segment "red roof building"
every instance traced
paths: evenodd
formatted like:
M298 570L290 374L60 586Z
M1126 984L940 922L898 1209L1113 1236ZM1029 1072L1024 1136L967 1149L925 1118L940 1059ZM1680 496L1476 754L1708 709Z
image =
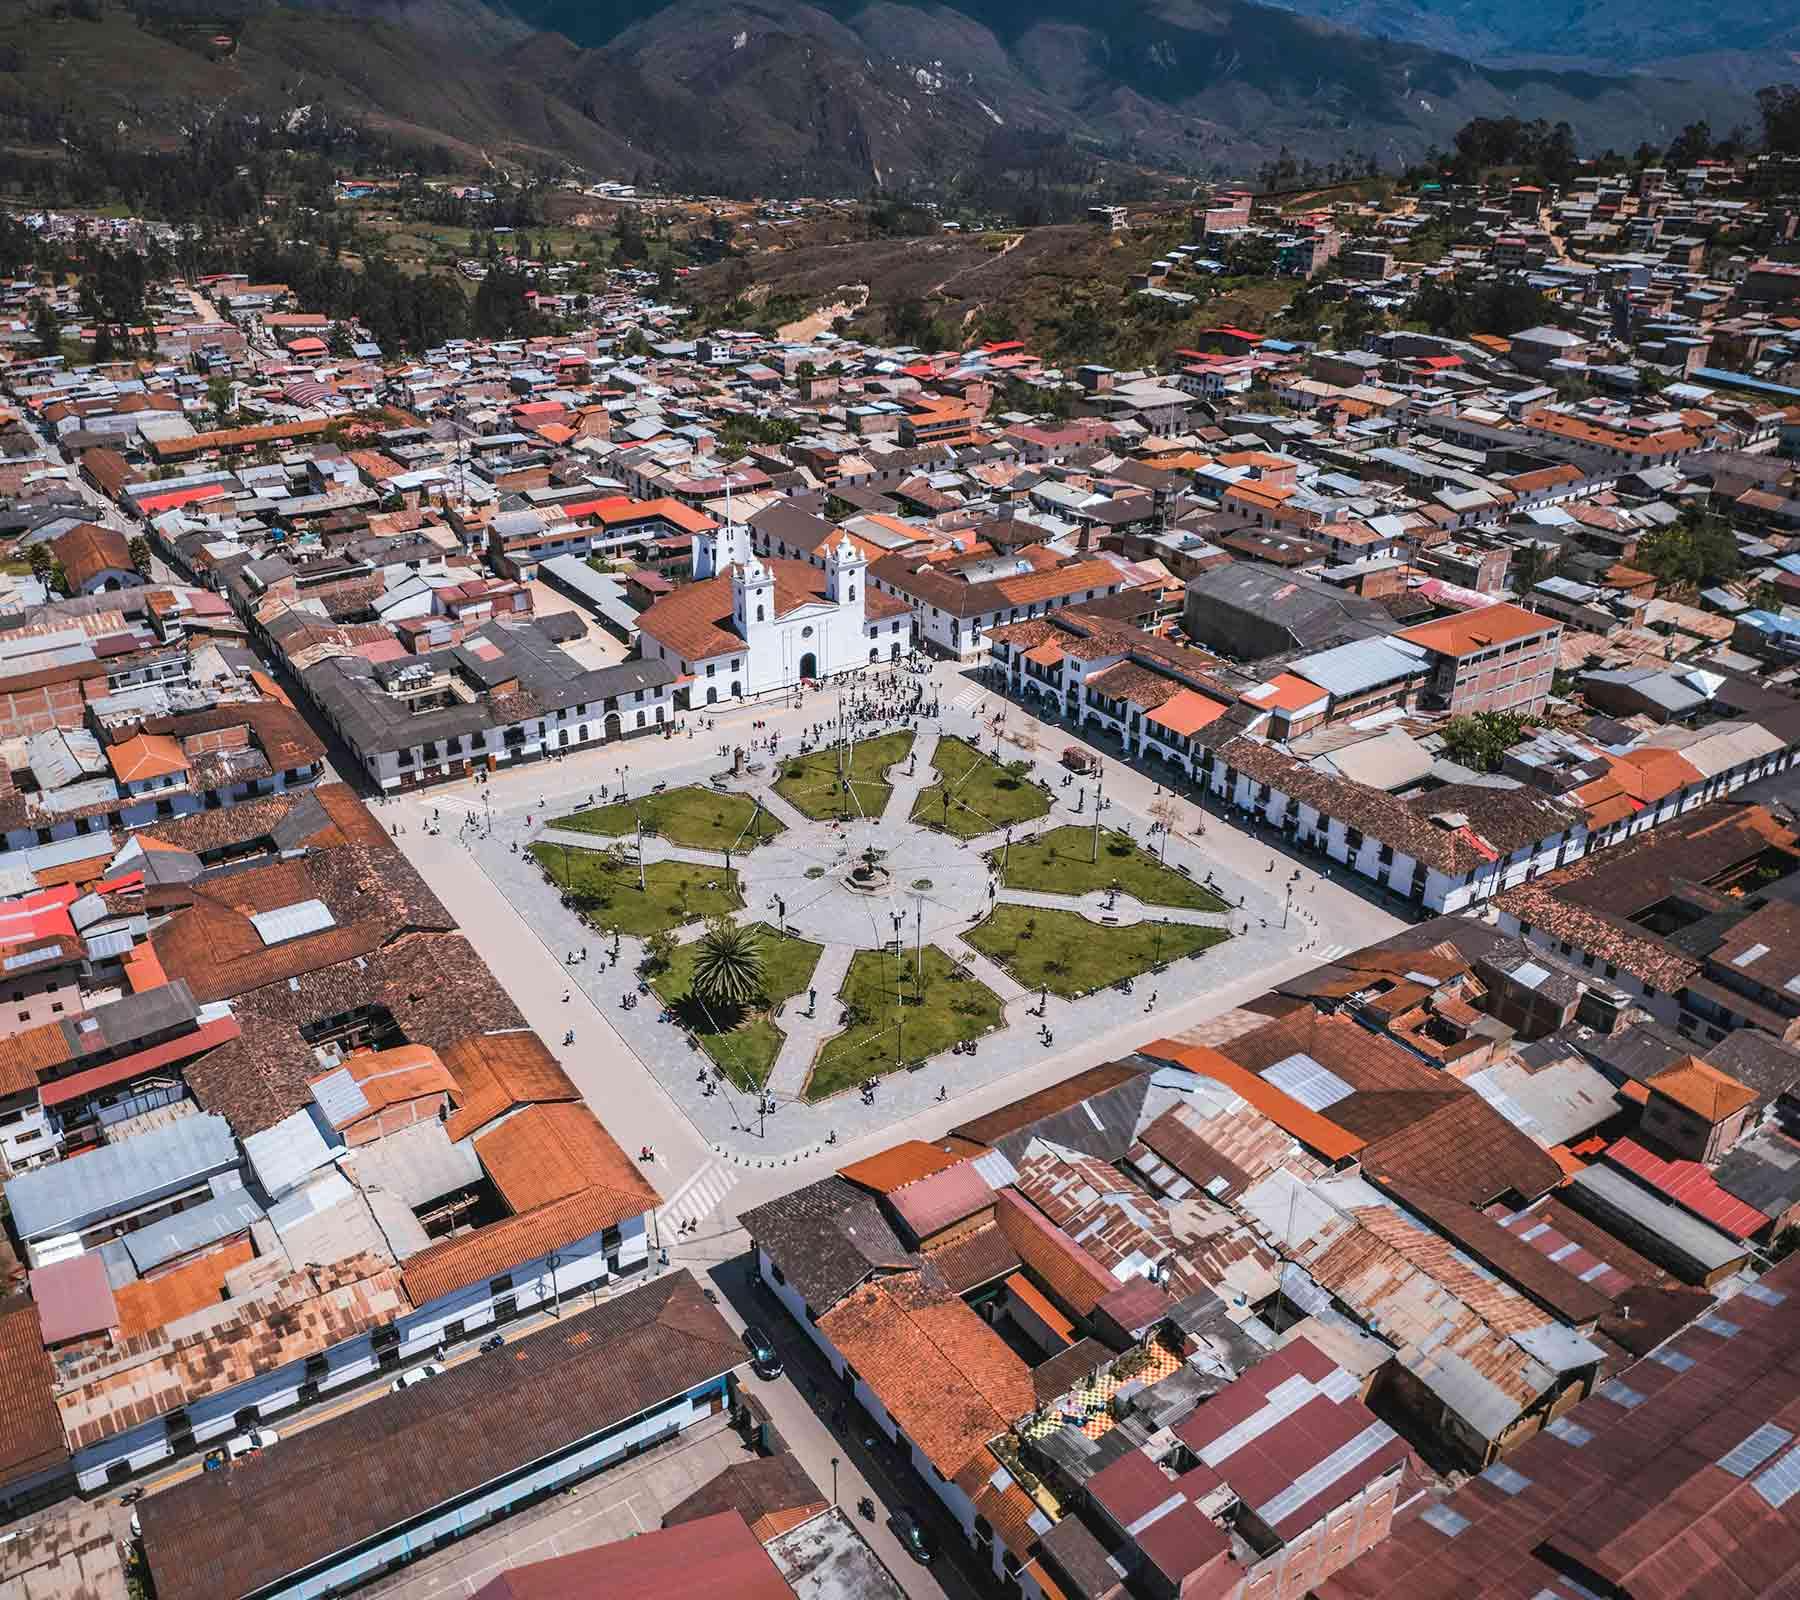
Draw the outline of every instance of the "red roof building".
M516 1567L491 1580L475 1594L474 1600L793 1600L793 1590L740 1515L734 1510L585 1550Z
M1721 1189L1705 1166L1695 1160L1665 1160L1626 1137L1609 1146L1603 1159L1688 1212L1738 1240L1746 1240L1768 1226L1771 1218Z

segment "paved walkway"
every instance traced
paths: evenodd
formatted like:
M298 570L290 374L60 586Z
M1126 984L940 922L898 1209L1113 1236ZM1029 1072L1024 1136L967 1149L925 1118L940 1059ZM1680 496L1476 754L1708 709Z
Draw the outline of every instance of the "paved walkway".
M883 820L892 823L910 823L918 795L938 781L939 776L932 764L940 736L935 730L922 729L916 733L911 754L917 761L909 761L911 776L902 765L891 769L890 781L893 792L883 814Z
M841 1006L838 998L856 948L848 944L827 944L814 970L810 987L816 991L817 1001L810 1016L802 1006L799 995L790 1000L780 1023L787 1036L768 1080L768 1092L779 1100L798 1100L820 1045L841 1030L838 1020Z
M1013 1002L1028 996L1027 992L1012 975L965 941L959 933L947 932L939 936L937 943L957 962L970 970L974 977L997 995L1007 1009L1007 1019L1009 1026L1019 1020L1012 1013Z
M1004 889L998 890L997 901L1041 909L1075 910L1091 921L1104 926L1128 926L1145 921L1160 921L1230 930L1244 919L1227 912L1212 912L1194 908L1143 902L1123 893L1113 897L1103 890L1092 891L1080 896L1069 896L1040 891Z

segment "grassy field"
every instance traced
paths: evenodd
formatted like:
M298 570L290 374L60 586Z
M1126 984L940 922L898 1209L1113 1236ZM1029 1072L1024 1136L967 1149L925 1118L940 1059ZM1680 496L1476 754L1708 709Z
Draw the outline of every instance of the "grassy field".
M829 746L782 762L782 775L775 785L776 792L807 817L819 821L845 815L881 816L892 794L891 786L884 780L887 768L905 759L915 739L910 729L856 742L848 753L848 785L838 782L838 752Z
M1149 971L1153 965L1196 953L1230 937L1223 930L1184 924L1147 922L1114 928L1098 926L1076 912L1000 904L985 920L964 935L967 943L1003 967L1027 989L1046 989L1065 997L1079 996Z
M934 945L924 946L925 991L921 1004L910 1003L915 962L910 954L900 957L901 985L910 1002L896 1006L896 958L885 951L862 951L852 959L839 997L852 1019L848 1027L822 1045L806 1085L806 1098L816 1101L896 1069L896 1015L900 1020L899 1050L901 1062L925 1059L949 1048L955 1041L977 1037L1002 1023L1002 1003L992 991L972 978L957 978L953 961Z
M1228 911L1225 900L1173 869L1164 866L1124 834L1102 829L1098 862L1090 860L1093 836L1091 827L1072 825L1052 830L1029 841L1014 844L1008 853L1004 885L1009 888L1075 895L1117 887L1142 902L1212 912ZM998 870L1003 853L994 850L988 857Z
M736 1014L703 1004L692 996L693 972L700 953L698 942L678 946L668 967L651 981L653 988L735 1086L748 1092L763 1088L786 1038L774 1019L772 1008L807 989L823 946L782 934L765 924L757 924L762 933L765 962L764 1005Z
M648 863L644 870L645 889L638 889L638 868L609 859L611 853L538 842L531 846L531 853L557 886L575 896L575 908L601 929L641 937L680 926L697 919L738 909L743 904L735 870L671 861Z
M961 838L971 838L1011 825L1040 818L1050 811L1050 801L1035 781L1011 778L1004 767L962 739L947 737L940 740L932 761L941 781L921 791L912 810L912 822L943 829Z
M747 848L784 832L783 825L749 797L736 793L723 793L695 784L627 801L582 810L551 822L554 827L612 837L634 834L640 819L647 834L656 834L684 847L718 850ZM747 832L755 815L755 833Z

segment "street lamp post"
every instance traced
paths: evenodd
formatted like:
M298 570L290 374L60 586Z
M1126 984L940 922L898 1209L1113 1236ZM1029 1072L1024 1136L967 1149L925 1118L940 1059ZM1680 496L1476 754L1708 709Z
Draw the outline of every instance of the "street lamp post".
M918 892L914 896L915 903L916 959L915 988L918 1001L922 1006L924 982L922 950L922 918L923 894Z
M903 1057L902 1050L904 1002L900 976L901 931L904 919L904 912L890 912L894 930L894 947L896 966L896 1070L902 1065Z
M838 1471L840 1463L840 1458L834 1455L831 1459L833 1491L832 1502L834 1509L838 1504L839 1495L838 1486Z
M1103 767L1096 777L1096 808L1093 827L1091 862L1097 864L1100 836L1100 820L1103 807L1103 794L1104 772Z

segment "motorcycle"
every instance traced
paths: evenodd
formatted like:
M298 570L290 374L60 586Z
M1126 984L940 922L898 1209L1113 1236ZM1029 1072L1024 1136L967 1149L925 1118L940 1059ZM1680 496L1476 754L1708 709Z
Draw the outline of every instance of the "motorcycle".
M505 1341L501 1334L496 1333L483 1340L478 1347L478 1352L485 1353L503 1348Z
M870 1496L859 1497L857 1504L858 1513L867 1520L874 1521L876 1513L875 1503Z

